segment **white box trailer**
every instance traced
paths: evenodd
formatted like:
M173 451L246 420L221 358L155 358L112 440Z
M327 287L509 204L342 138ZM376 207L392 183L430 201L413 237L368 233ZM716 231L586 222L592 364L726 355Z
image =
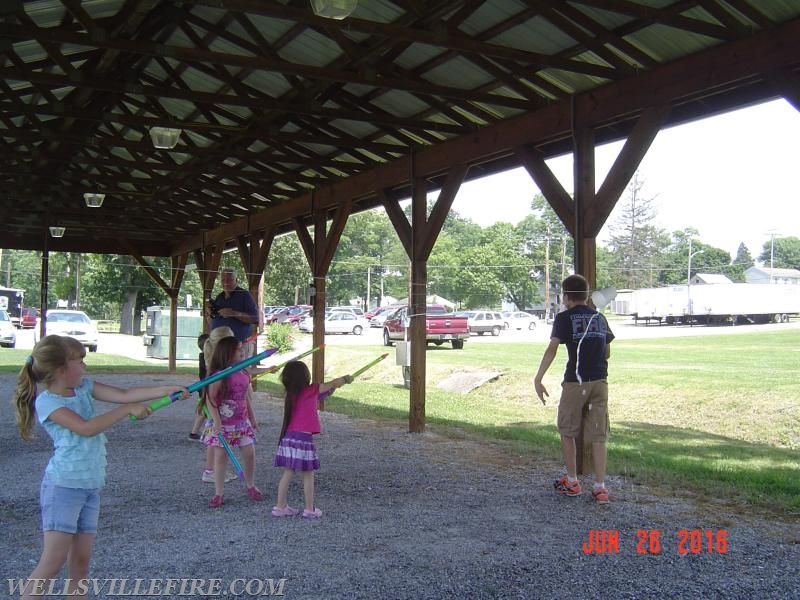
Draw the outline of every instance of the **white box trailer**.
M671 323L682 319L687 313L687 295L686 286L671 286L659 288L645 288L632 291L628 304L628 314L633 316L635 320L653 321Z
M727 284L702 284L690 286L675 286L660 288L649 288L632 291L628 306L628 314L637 320L664 322L668 324L679 323L746 323L787 322L790 317L800 315L800 285L731 283Z
M755 323L776 322L787 322L790 316L797 316L800 312L800 285L762 284L734 283L715 285L697 285L691 287L692 312L695 317L705 322L751 322Z

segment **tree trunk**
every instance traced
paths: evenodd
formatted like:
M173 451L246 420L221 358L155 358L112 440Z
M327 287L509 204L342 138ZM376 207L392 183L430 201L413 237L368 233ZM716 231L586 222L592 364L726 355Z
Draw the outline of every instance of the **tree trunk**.
M142 326L142 310L133 310L133 329L134 335L141 336L144 332Z
M134 334L134 314L138 292L135 290L126 290L123 303L121 309L120 333L125 334Z

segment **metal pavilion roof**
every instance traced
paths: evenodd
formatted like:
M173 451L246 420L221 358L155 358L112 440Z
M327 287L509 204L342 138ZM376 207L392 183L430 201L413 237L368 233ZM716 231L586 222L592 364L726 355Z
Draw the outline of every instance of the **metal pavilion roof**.
M166 256L200 247L210 232L226 232L269 223L284 231L308 214L316 196L333 204L348 199L357 211L377 205L378 188L393 197L408 196L410 164L434 187L441 182L451 158L469 165L468 179L520 164L514 149L524 144L548 156L570 151L576 123L593 128L599 142L626 136L643 109L665 102L672 106L668 123L686 121L783 94L800 105L800 3L796 0L433 0L424 2L361 0L352 16L340 22L315 16L306 0L274 2L255 0L4 0L0 9L0 199L1 247L41 249L49 224L66 227L66 236L49 242L50 249ZM182 128L180 141L172 151L153 148L148 131L156 125ZM106 193L102 209L85 207L84 192Z

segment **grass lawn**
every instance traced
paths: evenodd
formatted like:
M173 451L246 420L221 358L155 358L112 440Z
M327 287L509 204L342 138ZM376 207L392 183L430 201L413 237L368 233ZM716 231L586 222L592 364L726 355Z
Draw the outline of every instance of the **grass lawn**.
M609 377L612 436L609 443L609 473L623 475L668 493L682 494L681 489L702 497L730 499L760 509L786 515L800 516L800 387L796 374L800 356L797 331L643 340L620 340L613 342ZM464 350L430 346L427 355L426 421L439 433L470 434L506 445L515 454L560 461L560 444L555 425L556 408L566 355L562 347L544 381L552 397L544 407L534 395L532 383L545 343L518 343L466 344ZM328 346L325 351L328 379L355 370L389 349L388 358L326 402L326 409L357 417L392 420L400 428L408 428L409 397L391 349L379 346ZM497 370L503 376L466 394L443 391L436 386L445 376L462 371ZM166 368L106 354L87 354L89 372L166 372ZM0 373L16 373L28 352L23 350L0 350ZM276 374L261 377L260 388L282 395ZM181 367L181 373L195 374L196 366Z
M800 352L796 330L776 333L614 341L610 363L610 403L612 434L609 444L609 471L680 495L682 488L702 497L729 499L780 514L800 515L800 387L796 374ZM551 396L546 407L534 395L532 383L545 343L467 344L462 352L430 346L427 355L427 379L426 408L427 424L441 433L467 431L483 438L504 443L514 453L560 461L560 442L555 426L556 407L567 352L562 348L544 380ZM407 427L409 399L393 355L363 375L358 382L339 391L326 404L326 409L358 417L396 420L399 427ZM381 346L361 347L328 346L325 368L331 378L354 370L387 349ZM456 371L481 369L501 371L503 376L467 394L443 392L435 384ZM266 376L273 393L281 394L276 376Z

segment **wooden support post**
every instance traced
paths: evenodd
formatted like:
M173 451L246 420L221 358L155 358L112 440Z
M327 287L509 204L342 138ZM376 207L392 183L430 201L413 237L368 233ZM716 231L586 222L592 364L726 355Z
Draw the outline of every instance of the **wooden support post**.
M310 200L314 231L314 239L309 235L306 222L298 218L294 218L294 227L312 273L316 292L313 306L314 312L314 322L313 343L316 347L324 342L325 279L343 231L352 209L352 199L344 199L334 213L329 232L327 229L328 209L317 209L314 205L314 197L312 193ZM324 381L324 371L325 351L314 353L312 360L312 381L318 383ZM324 402L319 402L320 409L324 409Z
M468 169L464 164L454 167L448 174L429 216L427 212L427 182L422 178L413 178L413 159L412 155L412 193L411 224L395 200L391 199L386 191L380 191L379 196L411 262L409 301L408 313L410 317L408 336L410 342L411 374L409 405L409 432L422 432L425 428L426 361L426 330L425 323L427 275L427 261L440 231Z
M426 376L426 325L427 257L422 253L423 239L427 217L427 190L424 179L416 179L413 183L411 210L411 223L412 227L411 244L412 248L408 315L409 319L408 337L410 341L410 377L409 414L409 432L420 433L425 430Z

